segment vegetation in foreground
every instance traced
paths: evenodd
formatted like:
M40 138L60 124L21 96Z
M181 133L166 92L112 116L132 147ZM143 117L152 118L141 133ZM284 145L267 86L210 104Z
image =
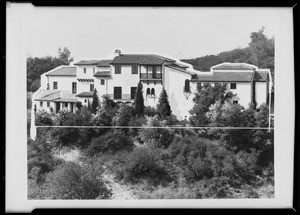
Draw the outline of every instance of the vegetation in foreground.
M60 111L58 114L43 112L37 113L36 120L37 125L117 125L121 126L134 125L141 126L141 128L120 128L116 129L106 128L39 128L36 141L28 140L28 199L105 199L111 197L111 193L103 180L103 174L108 171L121 184L126 184L139 199L190 199L213 198L274 198L274 172L273 133L267 129L261 130L251 129L245 130L187 129L177 129L169 126L177 124L232 126L263 127L268 127L268 106L264 104L257 108L252 104L246 109L239 105L230 102L231 95L225 94L222 85L206 85L199 89L194 101L195 105L191 112L190 122L179 122L174 119L167 105L160 104L169 99L161 99L158 108L144 107L143 112L138 112L134 107L118 105L105 96L103 102L96 107L96 112L92 113L87 107L81 107L74 113ZM56 158L54 152L64 147L76 147L82 152L84 159L79 163L69 163ZM207 100L199 99L205 91ZM159 126L164 128L155 129Z

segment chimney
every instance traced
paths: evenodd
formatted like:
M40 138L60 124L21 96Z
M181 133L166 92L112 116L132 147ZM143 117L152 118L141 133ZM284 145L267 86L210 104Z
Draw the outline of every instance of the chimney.
M121 52L118 48L116 51L115 49L115 57L118 56L122 55L121 54Z

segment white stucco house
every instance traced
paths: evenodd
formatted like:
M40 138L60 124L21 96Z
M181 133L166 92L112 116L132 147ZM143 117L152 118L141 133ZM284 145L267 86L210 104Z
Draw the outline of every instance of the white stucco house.
M203 72L193 69L192 65L173 59L154 54L124 54L116 49L115 56L112 60L83 60L68 66L61 66L41 75L41 88L34 94L33 105L35 110L43 109L56 112L63 109L74 112L75 110L75 103L78 101L85 105L92 101L94 89L96 88L100 101L103 95L107 95L116 102L121 102L129 105L133 103L135 98L135 94L139 80L143 85L143 93L145 106L149 106L156 107L159 96L164 87L168 95L172 113L180 120L189 118L189 111L194 106L193 98L197 88L197 84L212 83L210 84L221 83L226 84L227 88L237 95L232 100L246 107L250 104L251 99L255 98L257 104L268 103L269 96L272 84L270 69L260 69L253 65L242 63L223 63L212 67L210 71ZM190 84L190 88L189 92L184 92L184 87L187 79Z

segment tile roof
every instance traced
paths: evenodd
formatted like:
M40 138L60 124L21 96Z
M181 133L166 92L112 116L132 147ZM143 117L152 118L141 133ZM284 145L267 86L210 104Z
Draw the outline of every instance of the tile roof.
M36 97L35 100L38 101L50 101L60 98L60 94L61 92L57 90L44 90L39 92L34 96Z
M73 64L75 65L97 65L99 62L99 60L82 60L76 63Z
M254 80L260 82L258 81L263 81L263 82L268 80L268 73L269 75L268 71L256 71L254 76Z
M158 55L150 54L123 54L119 56L116 56L111 62L111 64L131 64L150 65L161 65L166 61L173 61L171 62L175 61Z
M58 68L53 70L53 71L48 73L48 74L45 75L48 76L76 76L76 67L68 66L61 66L63 67L58 67Z
M177 70L183 72L193 75L196 74L194 73L182 68L169 65L166 65L166 67Z
M103 71L99 72L97 72L93 75L96 77L111 77L110 71Z
M252 70L258 68L254 66L249 64L243 63L231 63L225 62L227 63L224 63L217 65L211 68L214 70Z
M97 67L110 67L110 64L112 60L100 60L97 65Z
M195 76L192 77L191 81L194 82L251 82L252 80L253 72L215 72L212 74L202 75L202 74Z
M57 102L77 102L77 99L75 94L62 94L62 96L58 99L54 100Z
M93 97L93 93L95 92L82 92L82 93L75 95L78 97Z
M172 63L171 66L178 67L184 69L189 67L183 64L178 63L176 62L177 63Z
M67 91L51 90L44 90L37 93L35 101L46 101L63 102L76 102L77 100L76 96L75 94L71 94Z

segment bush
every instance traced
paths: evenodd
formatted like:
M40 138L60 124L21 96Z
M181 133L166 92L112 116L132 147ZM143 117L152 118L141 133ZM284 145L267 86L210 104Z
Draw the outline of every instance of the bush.
M146 106L144 110L144 115L146 116L155 117L153 116L158 115L158 110L157 112L156 108L148 106Z
M96 155L100 153L104 153L113 154L117 152L118 151L126 149L131 149L133 146L132 140L123 132L118 130L113 130L115 131L109 132L101 136L94 139L93 139L91 143L85 151L85 152L88 156L92 156Z
M51 199L87 199L104 198L108 198L109 192L102 181L99 174L99 170L96 170L92 167L87 166L83 167L79 165L72 162L68 162L57 167L53 172L49 173L46 180L45 189L45 197Z
M35 118L35 125L38 126L48 126L46 125L50 126L53 125L52 116L51 114L43 110L38 110L40 111L37 111Z
M165 181L169 181L171 179L170 178L163 166L159 161L156 155L151 149L142 147L140 148L136 148L130 155L127 160L126 164L124 168L124 178L132 182L136 182L141 179L145 179L146 180L154 185L160 184L161 183Z
M145 143L156 147L167 148L173 140L175 133L172 129L168 128L148 128L150 127L165 126L159 122L157 115L156 117L148 117L147 120L147 125L139 131L138 138L139 139Z
M114 115L112 122L113 120L113 125L118 126L128 126L129 123L131 118L132 117L136 115L136 112L134 108L126 105L122 107L117 111L117 112L115 116Z

